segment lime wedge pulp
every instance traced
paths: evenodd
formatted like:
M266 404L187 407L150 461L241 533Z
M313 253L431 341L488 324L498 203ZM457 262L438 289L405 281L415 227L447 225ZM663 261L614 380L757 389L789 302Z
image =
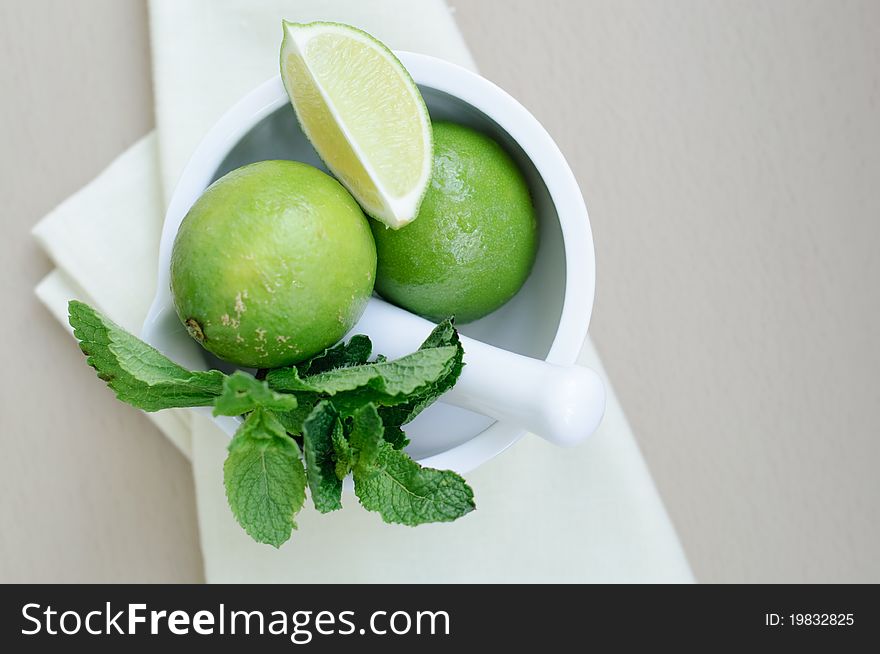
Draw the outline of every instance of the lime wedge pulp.
M280 60L282 79L303 131L329 169L352 194L367 214L396 230L414 220L431 177L432 154L432 129L426 106L414 81L400 62L388 48L368 34L348 25L323 22L300 24L283 21L284 32Z

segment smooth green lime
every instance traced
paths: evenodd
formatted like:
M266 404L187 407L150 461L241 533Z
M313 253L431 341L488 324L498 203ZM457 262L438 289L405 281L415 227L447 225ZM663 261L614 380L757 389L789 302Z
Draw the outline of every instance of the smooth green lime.
M310 165L289 161L263 161L234 170L212 184L192 207L180 226L173 248L171 262L171 289L176 312L192 336L217 357L243 366L269 368L292 364L318 353L344 336L361 316L373 288L376 262L375 246L365 217L351 195L334 179Z
M285 21L280 61L282 79L303 130L328 168L348 188L368 214L396 229L414 219L431 175L431 127L425 103L413 79L392 52L372 36L348 25L323 22L300 24Z
M432 179L416 220L396 231L371 221L378 254L376 290L393 303L434 320L453 315L462 323L477 319L495 310L514 296L528 277L537 250L537 226L535 213L525 179L513 160L494 140L469 128L451 123L434 123L434 159Z

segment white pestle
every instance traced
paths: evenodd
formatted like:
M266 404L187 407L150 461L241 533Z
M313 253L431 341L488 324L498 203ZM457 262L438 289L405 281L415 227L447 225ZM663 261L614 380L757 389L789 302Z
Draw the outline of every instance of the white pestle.
M556 445L565 446L575 445L595 431L601 421L605 407L605 391L603 383L595 371L578 365L559 365L520 355L461 335L465 365L460 378L454 388L441 397L443 402L480 413L498 420L517 424ZM374 350L392 358L403 356L416 350L436 325L427 320L373 297L363 315L350 333L366 333L373 342Z

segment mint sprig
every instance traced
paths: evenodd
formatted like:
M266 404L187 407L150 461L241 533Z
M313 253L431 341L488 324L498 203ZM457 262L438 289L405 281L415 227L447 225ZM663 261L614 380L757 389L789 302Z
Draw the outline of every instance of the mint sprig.
M386 522L410 525L455 520L474 509L473 493L464 480L456 473L421 467L402 450L408 441L402 427L454 385L463 367L463 349L451 320L439 324L418 351L391 362L379 354L370 362L372 346L368 337L359 334L293 367L266 371L265 381L241 371L228 375L218 371L188 371L121 328L84 303L69 302L70 322L89 363L124 402L148 411L177 407L214 406L214 415L243 416L243 421L230 443L223 471L228 503L238 523L257 541L279 547L296 527L295 516L305 503L307 486L317 511L328 512L342 508L342 479L353 474L356 494L364 508L378 512Z

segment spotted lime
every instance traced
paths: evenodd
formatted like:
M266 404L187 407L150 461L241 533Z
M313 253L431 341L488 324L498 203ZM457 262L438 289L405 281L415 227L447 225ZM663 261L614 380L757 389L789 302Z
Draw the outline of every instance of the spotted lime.
M242 366L270 368L296 363L335 343L351 329L363 311L374 286L376 254L367 221L355 200L336 180L307 164L289 161L264 161L233 170L210 186L189 211L181 225L173 247L171 263L171 289L177 314L191 335L217 357Z

